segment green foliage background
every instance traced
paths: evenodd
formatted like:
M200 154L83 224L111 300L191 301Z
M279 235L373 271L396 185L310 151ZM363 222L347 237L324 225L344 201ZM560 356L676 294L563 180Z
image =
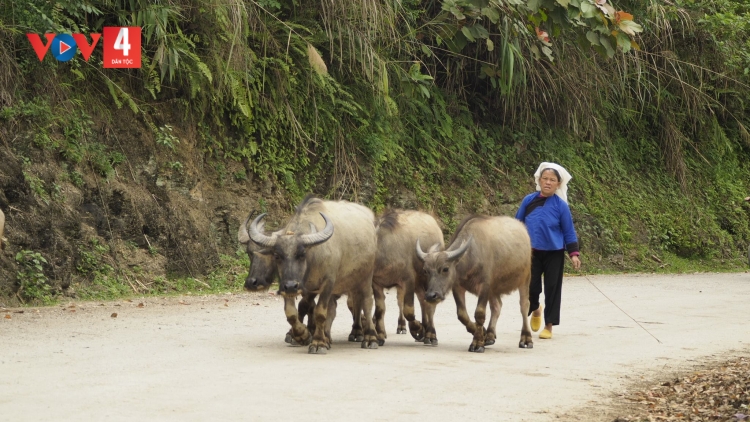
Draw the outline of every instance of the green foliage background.
M449 232L469 212L513 214L522 196L533 190L532 174L541 160L559 162L574 175L569 197L588 270L675 270L739 268L750 238L749 208L742 200L750 190L750 7L742 0L619 1L613 6L631 13L644 31L630 38L586 0L409 0L397 1L199 0L155 1L126 0L7 1L0 1L0 131L6 146L22 165L24 182L43 206L53 206L60 194L59 179L84 187L84 176L93 174L104 183L125 171L127 156L115 136L100 136L94 129L103 121L116 128L125 110L143 131L142 149L161 151L172 171L183 172L190 156L207 169L204 178L217 185L273 183L291 205L309 192L363 202L378 212L389 206L416 206L436 212ZM40 63L24 34L101 32L102 26L139 26L143 28L142 69L103 69L100 46L87 63L80 56L61 64L49 55ZM45 157L60 162L66 173L44 180L32 164ZM109 253L82 240L77 262ZM214 262L197 270L214 278L221 265L218 254ZM115 269L84 266L79 276ZM535 36L537 27L549 33L549 43ZM0 204L5 210L13 201L0 195ZM235 248L226 245L222 253L231 256Z

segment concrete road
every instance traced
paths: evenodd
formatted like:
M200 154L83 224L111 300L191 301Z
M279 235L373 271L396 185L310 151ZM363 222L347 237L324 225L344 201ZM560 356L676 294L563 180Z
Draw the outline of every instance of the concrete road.
M568 277L564 281L562 321L551 340L541 340L534 334L535 347L530 350L518 349L521 321L517 294L505 297L496 343L483 354L467 353L471 338L456 318L452 299L440 305L435 313L439 347L423 346L408 335L396 335L395 290L387 296L386 324L389 336L384 347L368 351L346 341L352 319L342 301L333 329L334 346L326 355L308 355L305 348L288 346L282 341L288 328L279 298L268 293L168 298L147 298L105 303L71 303L49 308L0 310L0 415L11 421L68 420L159 420L398 421L433 420L552 421L559 417L597 421L596 413L577 413L583 406L606 405L616 393L641 379L688 367L707 357L750 352L750 330L747 320L750 298L750 273L667 276L643 275Z

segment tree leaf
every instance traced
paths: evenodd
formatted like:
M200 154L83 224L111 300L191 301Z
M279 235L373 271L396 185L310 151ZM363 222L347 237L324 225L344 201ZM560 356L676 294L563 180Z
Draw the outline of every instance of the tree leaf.
M556 0L558 4L559 4L565 8L567 9L569 4L570 4L570 0Z
M486 43L487 43L487 47L488 51L493 51L494 49L494 44L491 39L487 38Z
M629 35L634 36L635 34L643 31L643 29L640 25L636 23L631 20L623 20L618 23L618 27L619 27L621 31Z
M472 34L472 33L469 27L465 26L461 28L462 35L463 34L466 38L467 40L472 42L476 41Z
M598 34L592 31L588 31L586 34L586 39L593 45L601 45Z
M605 35L601 35L600 38L601 45L605 48L607 55L607 57L612 58L615 54L615 50L609 38L609 36Z
M596 14L597 8L593 5L587 2L588 1L583 1L580 8L582 15L586 18L593 18Z
M493 24L497 24L499 21L500 17L500 13L498 9L491 7L486 7L481 10L482 15L487 17Z
M489 37L489 33L485 27L480 24L476 24L469 27L469 28L472 34L475 38L484 39L488 38Z
M632 46L631 45L631 41L629 37L625 34L621 32L613 31L615 36L617 40L617 44L622 50L625 53L629 52Z
M448 10L459 20L464 20L466 17L458 7L452 7Z

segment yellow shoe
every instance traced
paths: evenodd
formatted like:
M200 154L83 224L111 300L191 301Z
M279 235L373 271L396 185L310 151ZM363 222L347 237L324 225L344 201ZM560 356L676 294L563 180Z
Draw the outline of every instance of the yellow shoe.
M545 328L540 334L539 337L541 339L551 339L552 337L552 332L549 330Z
M540 316L534 316L532 312L532 314L530 323L532 332L536 332L541 328L542 324L542 317ZM543 311L542 310L542 306L540 304L539 308L539 312Z

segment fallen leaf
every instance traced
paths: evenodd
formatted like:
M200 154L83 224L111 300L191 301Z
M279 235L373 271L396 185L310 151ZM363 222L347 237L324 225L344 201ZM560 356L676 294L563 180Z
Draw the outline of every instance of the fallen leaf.
M111 316L113 318L117 318L118 314L116 313L112 313Z
M17 311L13 311L13 313L22 314L26 311L20 310Z
M190 304L182 300L180 300L179 303L183 305L188 305Z
M5 317L5 319L11 319L11 315L10 314L6 314Z
M225 303L224 306L227 307L228 307L228 303Z
M145 306L144 303L143 304L142 302L138 304L139 309L140 308L143 308Z

